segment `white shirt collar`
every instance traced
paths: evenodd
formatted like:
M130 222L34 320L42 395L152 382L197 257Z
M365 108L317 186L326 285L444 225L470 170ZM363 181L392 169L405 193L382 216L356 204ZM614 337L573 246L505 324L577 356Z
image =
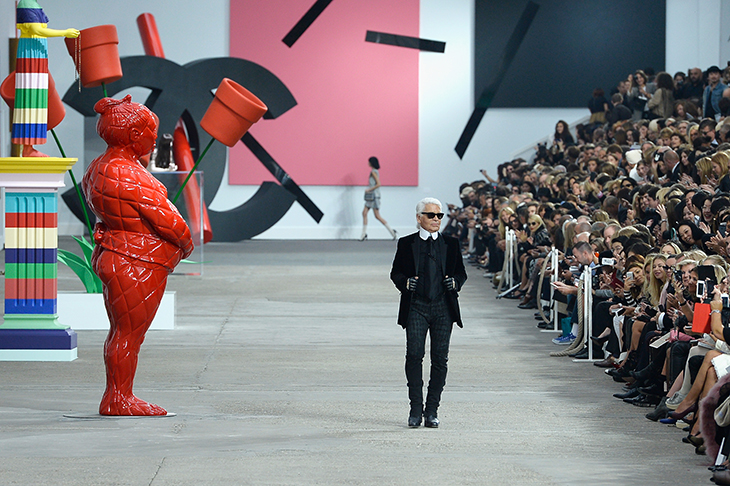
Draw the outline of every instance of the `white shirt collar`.
M421 227L419 229L419 236L422 240L426 241L430 236L435 241L438 237L439 233L438 232L432 233L428 232L428 231Z

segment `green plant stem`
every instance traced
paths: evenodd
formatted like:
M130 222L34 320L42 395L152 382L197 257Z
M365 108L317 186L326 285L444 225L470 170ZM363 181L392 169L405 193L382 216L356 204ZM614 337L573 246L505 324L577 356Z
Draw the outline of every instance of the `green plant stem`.
M78 196L85 219L86 224L89 231L90 237L93 243L93 229L91 225L90 220L82 194L79 186L76 180L74 175L73 170L69 170L70 175L75 189ZM52 135L63 157L66 158L66 154L54 129L51 130Z
M189 180L207 152L212 145L215 140L216 139L212 138L211 139L203 151L186 178L176 194L172 200L172 203L175 204Z
M103 93L105 98L108 97L107 89L105 83L103 83L102 81L101 86L103 90Z

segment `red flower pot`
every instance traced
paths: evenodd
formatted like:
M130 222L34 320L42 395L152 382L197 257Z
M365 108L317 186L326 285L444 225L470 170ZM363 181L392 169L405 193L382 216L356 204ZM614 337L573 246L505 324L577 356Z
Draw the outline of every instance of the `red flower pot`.
M58 126L65 116L65 107L56 89L54 79L49 73L47 124L48 131ZM15 70L0 84L0 95L10 108L14 108L15 90Z
M209 107L200 123L201 127L218 141L230 147L234 146L253 124L261 118L267 110L267 106L248 90L228 78L224 78L217 89L214 100Z
M79 39L66 38L65 42L68 52L74 60L77 69L80 73L82 86L89 88L99 86L103 83L108 84L121 78L123 74L118 49L118 37L116 27L112 25L102 25L82 30ZM80 61L77 52L77 44L80 40Z

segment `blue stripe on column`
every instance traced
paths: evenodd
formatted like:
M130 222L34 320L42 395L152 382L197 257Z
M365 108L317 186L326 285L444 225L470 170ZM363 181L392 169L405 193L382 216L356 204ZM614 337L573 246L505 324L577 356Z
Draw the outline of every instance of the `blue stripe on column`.
M13 139L24 138L47 138L47 123L13 123L12 136Z
M5 314L47 314L51 315L57 313L57 299L5 299Z
M38 263L44 264L57 262L57 249L20 248L6 248L5 251L6 254L5 263L27 263L31 264Z
M58 211L57 197L57 193L32 193L14 192L6 191L6 212L13 213L53 213Z
M77 335L72 329L58 330L32 329L0 329L0 349L72 349L77 348Z

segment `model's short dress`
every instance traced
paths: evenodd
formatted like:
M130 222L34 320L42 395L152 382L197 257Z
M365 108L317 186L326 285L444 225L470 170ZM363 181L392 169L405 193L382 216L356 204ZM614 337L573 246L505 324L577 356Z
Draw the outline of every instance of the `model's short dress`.
M373 191L369 192L365 192L365 207L372 209L380 209L380 189L378 188ZM377 182L373 174L373 173L379 176L377 169L373 169L369 177L369 184L368 189L376 186Z
M20 38L18 44L15 83L15 99L13 116L12 143L22 145L33 145L47 143L48 73L47 38L34 36ZM17 24L39 23L44 24L48 23L48 18L38 4L32 0L21 0L16 11Z

